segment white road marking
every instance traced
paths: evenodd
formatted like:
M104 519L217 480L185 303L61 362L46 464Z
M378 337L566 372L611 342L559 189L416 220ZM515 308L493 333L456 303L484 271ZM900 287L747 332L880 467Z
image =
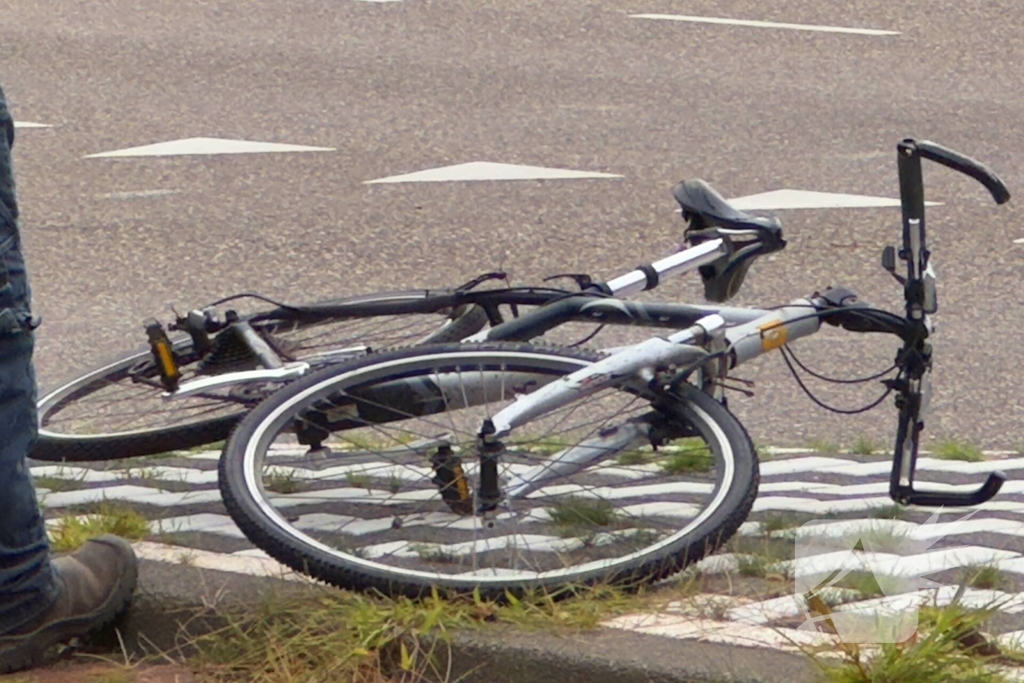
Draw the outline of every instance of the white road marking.
M315 152L335 151L334 148L315 147L298 145L198 137L165 142L89 155L84 158L148 157L157 156L209 155L256 153Z
M847 208L899 207L901 204L899 199L859 195L786 189L772 191L728 200L731 205L740 210L761 210ZM935 206L940 204L935 202L925 202L929 206Z
M51 128L52 126L48 124L38 123L34 122L20 121L15 120L14 125L15 129L28 128Z
M1024 238L1018 238L1020 239L1015 239L1013 242L1016 244L1024 244Z
M106 193L96 195L97 198L104 199L124 199L141 198L170 195L180 193L180 190L161 189L161 190L130 191Z
M583 171L487 162L471 162L367 181L363 184L401 183L406 182L442 182L465 181L509 180L556 179L621 178L621 175Z
M813 25L724 18L703 17L680 15L654 14L636 14L628 16L635 18L689 22L765 28L771 28L808 31L855 34L875 36L901 35L898 31Z

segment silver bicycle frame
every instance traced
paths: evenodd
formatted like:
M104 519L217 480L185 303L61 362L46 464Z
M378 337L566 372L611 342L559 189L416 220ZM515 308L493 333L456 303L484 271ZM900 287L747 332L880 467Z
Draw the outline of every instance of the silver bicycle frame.
M775 311L748 311L758 316L748 322L727 328L724 316L713 314L701 319L693 326L666 337L652 337L549 383L532 393L523 396L490 418L494 438L503 438L523 424L611 386L633 386L644 391L655 378L655 368L667 366L687 367L699 364L710 355L706 347L716 340L724 341L729 351L730 369L790 342L816 333L821 327L820 317L810 314L821 306L810 299L800 299ZM543 463L522 474L510 477L506 483L506 499L523 498L554 477L568 476L636 444L649 444L649 426L632 423L609 434L599 436L554 454Z
M173 392L163 392L162 397L168 401L190 396L217 388L239 384L298 379L310 370L308 363L294 363L283 367L233 372L183 383ZM709 264L728 253L728 247L723 239L712 239L650 264L660 279L676 276L693 271L703 265ZM643 291L647 282L647 276L643 270L636 269L607 283L614 297L624 297ZM486 330L479 334L466 338L464 342L481 341L486 338ZM605 299L593 303L594 307L616 303ZM344 355L345 350L340 350L330 355ZM741 312L745 309L734 309Z

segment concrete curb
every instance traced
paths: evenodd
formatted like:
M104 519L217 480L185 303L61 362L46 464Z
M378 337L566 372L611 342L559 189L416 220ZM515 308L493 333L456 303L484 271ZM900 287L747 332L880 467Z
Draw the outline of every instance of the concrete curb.
M820 679L816 664L801 656L773 650L666 638L607 628L554 637L550 632L529 633L502 625L454 634L450 646L451 680L466 683L545 683L718 683L725 680L740 683L809 683ZM256 605L269 596L307 595L332 589L309 584L202 569L177 564L141 561L139 593L117 631L94 645L99 648L124 648L135 656L152 656L164 651L172 656L187 654L189 637L207 634L227 624L221 613L224 608Z

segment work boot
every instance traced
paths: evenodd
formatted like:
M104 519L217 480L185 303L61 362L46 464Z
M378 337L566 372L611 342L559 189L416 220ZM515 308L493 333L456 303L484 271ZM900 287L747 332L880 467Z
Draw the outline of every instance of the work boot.
M129 604L137 583L137 565L133 549L127 542L116 536L106 535L89 541L73 554L54 558L52 562L58 587L58 598L44 614L14 631L0 635L0 675L36 666L52 646L77 638L83 638L115 620Z

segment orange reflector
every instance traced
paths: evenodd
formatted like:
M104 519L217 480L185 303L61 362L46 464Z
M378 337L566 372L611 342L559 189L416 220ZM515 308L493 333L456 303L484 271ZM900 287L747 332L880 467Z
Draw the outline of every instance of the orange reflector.
M759 327L761 333L762 347L763 351L768 351L776 349L786 344L788 337L788 332L783 322L780 320L767 323Z

